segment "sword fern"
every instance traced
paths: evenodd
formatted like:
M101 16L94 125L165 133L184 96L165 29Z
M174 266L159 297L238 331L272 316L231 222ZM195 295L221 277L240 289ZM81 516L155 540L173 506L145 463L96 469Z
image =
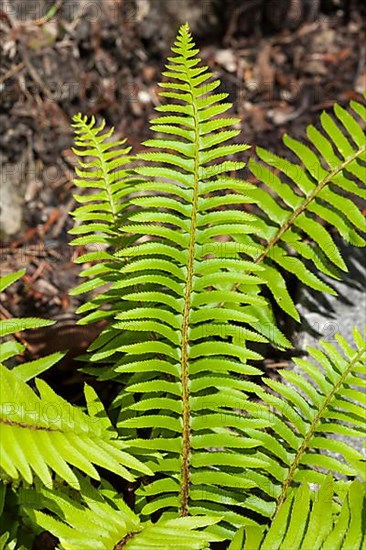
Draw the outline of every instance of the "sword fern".
M187 25L180 29L160 85L163 101L150 127L155 136L144 143L146 150L133 158L124 141L112 141L112 132L80 115L75 116L76 154L81 157L75 185L98 192L76 197L83 204L73 213L77 223L73 244L90 248L78 261L92 263L81 274L89 279L72 292L99 291L80 308L82 324L105 318L109 325L88 349L89 371L103 380L115 380L119 391L111 406L111 417L118 415L113 426L98 405L115 445L128 450L131 469L146 473L135 492L136 501L133 513L102 479L99 496L77 472L78 492L70 498L64 474L60 496L40 487L41 502L23 509L33 523L51 530L60 538L62 548L111 548L170 548L180 535L187 548L208 548L209 542L232 539L230 549L320 548L361 548L364 484L356 478L362 474L363 455L339 438L364 436L364 372L366 345L363 335L355 329L352 345L337 335L339 349L322 341L322 349L309 349L311 360L297 359L299 371L284 371L279 382L263 376L261 365L263 345L269 343L283 350L291 345L276 325L267 291L286 313L299 321L298 313L286 285L286 272L317 291L334 292L321 276L339 277L347 268L332 236L334 230L355 246L364 246L365 221L356 202L365 197L364 164L366 159L364 131L365 107L354 100L348 110L335 106L334 115L322 114L319 129L308 127L309 146L287 137L284 142L299 160L295 164L259 148L249 164L250 182L240 178L244 163L235 159L249 146L230 142L239 135L239 119L223 116L230 108L225 95L215 92L220 84L201 63ZM84 523L96 520L98 513L104 518L95 530L83 530ZM73 453L68 456L72 471L82 465ZM22 460L17 471L30 483L29 473ZM28 461L42 482L46 479ZM97 400L89 388L86 399ZM82 471L92 477L89 463ZM13 381L17 373L5 372ZM244 207L253 204L250 214Z

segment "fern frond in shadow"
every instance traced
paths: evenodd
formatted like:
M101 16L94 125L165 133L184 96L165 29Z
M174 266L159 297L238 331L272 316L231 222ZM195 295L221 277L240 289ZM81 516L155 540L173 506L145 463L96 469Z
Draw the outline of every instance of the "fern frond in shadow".
M282 508L268 529L263 526L248 527L242 528L237 532L229 546L229 550L306 550L310 549L335 550L361 549L364 535L363 522L363 512L366 501L366 491L365 484L355 479L347 488L342 496L335 494L333 478L328 476L317 491L311 490L306 483L298 488L292 489L287 496ZM336 504L336 500L340 500L342 504Z
M263 379L264 389L255 393L267 407L267 413L272 423L271 429L265 431L249 430L248 435L262 441L262 448L258 450L260 458L264 454L273 464L270 475L265 477L249 473L248 477L256 481L267 498L276 500L272 504L272 512L275 517L280 514L291 488L300 485L304 486L310 483L323 484L329 471L338 477L338 483L341 488L348 477L356 477L359 472L357 465L362 463L364 456L348 442L349 438L365 439L365 425L366 405L364 389L365 381L366 340L355 327L354 332L354 343L352 348L340 335L336 335L340 350L326 342L320 341L322 349L307 348L313 362L306 359L295 359L299 371L286 370L282 371L282 381ZM251 403L248 408L255 414L256 407L261 418L266 417L265 408L260 404Z

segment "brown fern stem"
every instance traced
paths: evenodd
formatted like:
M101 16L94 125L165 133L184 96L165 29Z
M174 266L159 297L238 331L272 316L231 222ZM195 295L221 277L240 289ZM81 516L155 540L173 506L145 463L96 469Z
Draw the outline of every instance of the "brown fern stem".
M193 197L190 230L190 237L188 250L187 273L184 300L184 307L182 325L181 364L182 402L183 407L182 418L183 423L182 438L182 455L181 478L180 509L180 516L187 516L189 512L190 457L191 449L191 440L189 378L189 320L191 308L191 299L193 283L196 233L198 201L199 193L199 148L198 113L194 101L193 91L191 88L192 102L194 113L195 141L194 176ZM187 79L189 82L189 75L188 68L186 65L187 75Z

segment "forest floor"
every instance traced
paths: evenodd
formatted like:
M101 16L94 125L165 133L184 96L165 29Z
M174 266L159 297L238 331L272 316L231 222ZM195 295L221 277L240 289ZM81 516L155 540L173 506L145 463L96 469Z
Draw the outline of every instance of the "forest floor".
M67 292L77 284L79 267L71 261L84 252L81 246L71 250L67 231L74 225L69 212L76 206L73 197L73 171L75 159L71 149L73 138L70 118L77 112L106 119L107 125L115 126L116 136L126 137L137 153L141 141L149 137L148 121L159 101L157 86L169 48L168 40L161 35L157 41L147 35L141 26L148 24L139 13L120 0L100 2L97 15L87 14L76 1L75 9L66 13L61 2L45 2L41 13L21 10L27 3L4 0L0 7L0 96L0 159L2 186L10 181L11 189L4 201L0 266L2 275L24 267L27 272L22 281L11 287L2 300L0 313L5 317L36 315L60 320L56 330L29 341L34 355L53 351L59 346L75 346L74 355L81 351L95 335L96 327L85 328L78 333L75 328L70 342L70 321L73 327L75 308L88 296L70 297ZM354 6L346 23L341 11L320 15L316 21L300 23L296 29L264 33L257 27L252 34L241 33L234 13L226 28L216 33L201 31L198 40L202 59L219 77L233 104L233 110L243 119L241 141L265 147L278 154L285 153L281 139L284 133L303 140L307 125L317 120L322 110L331 108L335 102L345 105L352 99L360 100L366 87L366 51L363 18L359 8Z

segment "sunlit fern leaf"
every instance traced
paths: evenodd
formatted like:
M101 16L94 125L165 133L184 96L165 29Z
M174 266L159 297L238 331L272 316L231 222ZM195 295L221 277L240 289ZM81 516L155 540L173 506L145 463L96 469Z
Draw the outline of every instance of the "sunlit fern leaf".
M64 550L121 550L125 548L129 550L146 550L151 549L162 550L188 549L199 550L209 548L209 543L220 540L206 528L217 522L217 519L203 516L192 518L177 518L173 520L160 521L155 524L141 522L138 516L126 505L121 497L105 482L98 490L78 475L82 495L76 497L60 486L56 493L41 487L38 491L24 490L21 494L27 515L38 525L51 532L58 537ZM34 506L29 506L34 493Z
M324 111L320 118L320 130L311 125L307 128L308 146L288 136L284 136L284 142L289 150L288 157L294 155L298 158L296 163L276 155L262 148L257 148L257 154L262 163L253 160L249 161L249 167L254 176L266 186L248 190L248 195L253 199L261 210L264 224L255 237L243 235L238 238L244 250L248 248L248 254L257 265L266 266L262 276L278 304L289 314L298 320L298 314L286 287L284 278L280 271L285 271L295 276L304 284L316 290L335 294L334 290L320 278L319 273L338 279L340 270L346 271L347 267L333 236L336 231L342 239L358 247L365 246L366 220L353 198L366 199L365 174L366 148L366 137L364 130L366 119L366 107L359 102L351 101L348 110L336 105L332 116ZM260 246L260 250L255 250L255 243ZM249 246L256 251L251 255Z
M306 483L299 487L291 490L288 494L281 510L268 529L263 526L246 527L239 530L234 537L228 550L280 550L284 549L299 550L317 549L328 550L337 550L360 549L364 547L365 537L363 526L363 511L366 504L366 496L365 483L355 480L348 486L340 506L335 503L333 481L329 475L317 491L310 490Z
M34 479L34 474L47 486L52 487L52 471L56 473L69 484L78 487L78 481L72 468L77 468L94 479L100 479L95 465L119 474L122 478L134 480L131 470L149 474L151 470L129 454L127 445L116 439L117 435L110 424L106 426L106 417L101 415L101 410L97 403L97 399L90 388L85 391L89 409L92 414L86 414L81 408L73 406L59 396L41 378L35 381L39 395L17 375L16 369L10 370L0 364L0 469L2 478L15 480L22 479L31 484Z
M91 362L109 361L119 356L115 369L119 376L128 375L125 396L117 400L121 409L118 427L123 437L135 436L131 443L136 451L161 478L140 491L138 504L146 517L156 510L179 515L200 514L203 507L218 516L225 516L225 523L237 526L248 520L233 510L244 501L253 482L246 480L246 470L268 467L268 462L255 456L256 441L245 437L246 427L259 428L269 425L267 420L250 418L246 411L246 390L254 391L255 385L243 377L260 374L259 370L247 362L261 357L252 344L268 342L262 323L247 311L252 304L267 311L269 305L259 294L263 268L243 259L233 238L237 233L255 236L263 222L240 207L252 201L247 192L254 187L232 176L232 172L242 169L244 163L232 160L232 156L247 149L247 145L229 143L240 131L233 127L239 120L222 117L232 106L224 101L226 94L211 94L219 84L200 62L187 26L180 29L165 75L170 81L161 84L163 97L173 100L156 108L162 114L151 122L155 137L144 144L153 151L140 154L133 172L141 179L126 202L126 218L119 223L120 236L133 237L130 245L116 251L113 256L125 262L111 288L119 300L120 313L113 315L114 323L91 345ZM140 428L149 431L148 440L140 438ZM166 482L168 494L156 489ZM239 282L242 288L232 291L232 287ZM288 344L278 331L277 338Z
M343 441L344 438L365 438L366 401L364 392L365 384L364 374L366 363L366 340L357 329L354 329L354 343L352 348L340 335L336 335L340 350L326 341L320 341L322 349L308 348L308 352L313 360L295 359L299 372L288 370L282 370L283 381L262 379L267 389L255 393L268 405L267 414L273 423L270 431L247 430L248 435L262 441L262 448L257 449L257 456L267 456L275 460L276 466L262 483L261 488L276 505L272 512L276 515L280 513L290 488L301 483L323 483L328 472L338 476L340 485L345 482L341 479L357 476L363 456L351 443ZM251 404L248 409L260 411L260 418L266 417L262 406ZM254 474L249 473L248 477L255 480Z

